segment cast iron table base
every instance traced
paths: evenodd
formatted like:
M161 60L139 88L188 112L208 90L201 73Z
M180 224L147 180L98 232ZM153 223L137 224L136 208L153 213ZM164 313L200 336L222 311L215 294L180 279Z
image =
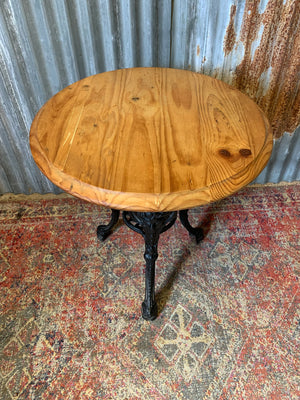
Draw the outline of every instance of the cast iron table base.
M145 281L145 298L142 304L142 317L146 320L154 320L158 314L157 304L155 298L155 263L158 256L157 248L160 234L172 227L176 220L177 216L177 212L133 212L123 211L123 220L128 227L143 236L145 241L145 250L144 257L146 262ZM112 232L113 228L119 220L120 212L119 210L112 209L111 220L107 225L100 225L97 229L97 236L102 241L106 239ZM203 238L203 229L192 227L188 219L188 210L180 210L179 215L180 221L193 237L194 235L198 244Z

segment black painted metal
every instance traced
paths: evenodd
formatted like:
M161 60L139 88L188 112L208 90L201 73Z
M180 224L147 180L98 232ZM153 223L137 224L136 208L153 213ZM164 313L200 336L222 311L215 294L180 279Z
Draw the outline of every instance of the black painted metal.
M144 237L145 243L145 250L144 257L146 262L145 285L145 298L142 304L142 315L145 320L154 320L157 316L157 304L155 300L155 263L158 256L157 247L158 245L159 235L169 229L175 223L177 216L177 212L129 212L123 211L123 217L124 221L128 227L139 233Z
M119 219L120 213L120 211L119 210L111 209L112 215L111 213L111 218L110 222L106 225L99 225L97 229L97 237L100 239L98 240L104 241L112 232L112 228L115 226Z
M142 315L145 320L154 320L157 316L158 312L155 297L155 263L158 257L158 247L159 235L172 227L176 220L177 216L177 212L137 212L123 211L123 220L128 227L143 236L145 241L145 250L144 257L146 262L145 283L145 298L142 304ZM112 232L112 230L118 221L120 214L119 210L112 209L111 220L107 225L99 225L97 229L97 236L102 241L106 239ZM198 244L204 238L203 229L192 227L188 219L188 210L181 210L179 213L180 220L184 227L188 230L191 235L195 236Z
M191 235L195 236L197 244L198 243L204 238L204 236L203 229L199 227L198 228L192 227L188 219L188 210L183 210L179 211L179 216L180 220L183 225L188 231Z

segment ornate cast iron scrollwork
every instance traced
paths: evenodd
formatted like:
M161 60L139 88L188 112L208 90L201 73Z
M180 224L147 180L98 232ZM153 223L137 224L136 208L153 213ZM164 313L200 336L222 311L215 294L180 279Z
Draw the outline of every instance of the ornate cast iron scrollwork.
M135 212L123 211L123 220L128 227L143 236L145 241L145 250L144 257L146 262L145 283L145 298L142 304L142 315L145 320L154 320L157 316L158 311L155 299L155 263L158 257L157 246L158 248L159 235L172 227L176 220L177 216L177 212ZM112 209L111 220L107 225L100 225L97 229L97 236L102 241L106 239L111 233L119 218L120 212L119 210ZM204 237L202 228L195 228L190 225L188 218L188 210L179 211L180 220L184 227L188 230L190 234L195 236L198 244Z
M169 229L175 223L177 216L177 212L129 212L123 211L123 217L124 221L128 227L139 233L144 237L145 243L145 250L144 257L146 262L145 285L145 298L142 304L142 315L145 320L154 320L157 316L157 305L155 299L155 263L158 256L157 247L158 245L159 235Z

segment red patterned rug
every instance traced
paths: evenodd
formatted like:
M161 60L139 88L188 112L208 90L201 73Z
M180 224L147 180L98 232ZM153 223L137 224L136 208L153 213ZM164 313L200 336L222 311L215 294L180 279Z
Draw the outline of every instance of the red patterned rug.
M4 197L0 202L0 291L1 298L0 357L0 396L1 400L20 399L59 399L64 400L85 399L172 400L179 399L204 400L254 399L290 400L300 398L299 379L299 275L300 184L280 186L248 187L234 196L209 206L193 210L190 215L195 224L202 222L206 237L198 246L179 222L160 237L156 287L160 315L154 322L146 322L140 316L144 290L143 238L120 222L112 235L102 243L96 239L96 227L110 216L106 209L67 196L37 197Z

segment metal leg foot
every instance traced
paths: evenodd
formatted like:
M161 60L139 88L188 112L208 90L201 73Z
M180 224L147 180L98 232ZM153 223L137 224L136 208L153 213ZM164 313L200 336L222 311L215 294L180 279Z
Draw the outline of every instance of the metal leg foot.
M144 237L145 243L145 250L144 257L146 262L145 283L145 298L142 304L142 317L146 320L154 320L158 314L157 305L155 299L155 263L158 256L157 247L158 245L159 235L164 232L172 226L176 220L177 216L177 212L160 212L156 213L150 212L123 212L123 217L124 221L128 227L139 233Z
M203 230L202 228L195 228L190 225L188 218L188 210L183 210L179 211L179 216L180 220L183 225L188 231L190 234L191 235L195 236L197 244L201 242L200 241L204 239L204 235Z
M99 225L97 229L97 236L99 240L103 241L112 233L112 229L116 224L117 223L119 218L120 212L119 210L111 209L112 215L111 213L111 218L110 222L106 225Z

